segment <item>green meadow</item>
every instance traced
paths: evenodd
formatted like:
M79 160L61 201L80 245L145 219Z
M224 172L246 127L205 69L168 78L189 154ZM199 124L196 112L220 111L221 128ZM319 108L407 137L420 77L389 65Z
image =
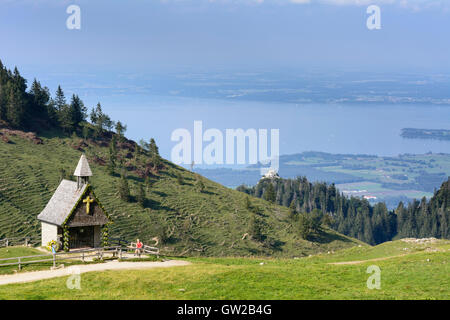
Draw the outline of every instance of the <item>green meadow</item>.
M13 263L19 262L17 259L11 260L1 260L1 259L5 259L19 257L28 257L26 258L21 258L21 269L19 270L18 265L0 266L0 276L4 275L28 272L34 271L49 270L53 265L53 261L46 261L34 263L26 263L30 261L43 260L51 260L52 258L49 252L42 251L31 247L15 246L13 247L8 247L0 248L0 258L0 264ZM94 263L89 261L83 262L79 260L63 260L58 261L58 265L63 264L66 266ZM41 256L47 254L47 256Z
M81 275L81 290L71 290L66 287L67 277L58 278L29 283L0 286L0 299L164 299L402 299L450 299L450 241L439 240L434 242L417 243L398 240L373 247L363 246L315 255L310 257L287 259L253 258L186 258L192 265L162 269L111 271L87 273ZM368 289L367 281L371 274L367 273L367 268L373 264L381 269L381 289ZM343 264L332 264L340 261Z

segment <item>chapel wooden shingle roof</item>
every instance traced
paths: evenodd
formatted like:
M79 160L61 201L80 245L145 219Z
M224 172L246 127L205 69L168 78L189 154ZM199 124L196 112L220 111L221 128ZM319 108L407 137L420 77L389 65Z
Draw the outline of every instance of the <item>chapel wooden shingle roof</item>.
M45 222L60 226L64 223L79 200L88 186L87 184L83 185L79 190L77 187L77 182L66 180L62 180L52 197L42 212L38 215L37 219Z
M80 158L80 159L74 173L74 176L81 177L87 177L92 176L92 172L90 168L89 164L85 155L83 154Z

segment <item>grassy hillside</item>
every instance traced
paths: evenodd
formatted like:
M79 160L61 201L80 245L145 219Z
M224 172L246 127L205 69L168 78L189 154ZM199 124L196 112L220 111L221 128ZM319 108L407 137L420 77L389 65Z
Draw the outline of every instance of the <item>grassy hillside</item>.
M449 271L450 241L439 240L420 244L399 240L374 247L362 247L297 259L217 258L189 258L193 265L163 269L142 270L138 272L118 271L87 273L82 275L81 290L68 290L66 286L66 277L30 283L0 286L0 297L7 299L450 299ZM366 272L369 265L377 265L381 271L381 289L368 289L366 283L370 274ZM344 264L333 264L336 260L349 262ZM352 262L355 257L359 260L365 260L358 263ZM377 256L378 260L367 260ZM398 252L404 252L399 257Z
M162 169L152 174L152 186L147 189L145 206L143 209L135 200L129 203L119 200L117 186L120 179L118 175L112 176L107 173L108 147L109 141L85 141L75 136L62 138L51 134L38 138L18 133L3 132L0 144L0 238L23 236L39 236L40 226L36 217L44 207L58 185L61 178L61 168L69 174L73 173L82 151L88 157L93 173L91 183L105 208L112 215L114 222L111 228L111 237L123 237L128 240L139 238L146 242L156 236L165 240L162 247L167 254L230 256L264 255L285 256L301 256L353 246L360 243L331 231L324 232L315 242L304 241L287 221L287 208L271 204L261 199L251 198L251 206L259 209L259 218L262 222L262 231L265 236L264 241L256 241L244 236L249 230L249 218L251 213L245 206L246 194L226 188L164 160ZM119 155L128 169L128 181L134 200L137 192L139 184L143 184L142 172L148 169L149 157L146 152L139 154L134 150L134 145L128 141L118 146ZM196 183L199 178L203 181L205 188L203 192L198 189ZM179 183L178 175L182 176L183 184Z
M16 246L14 247L8 247L0 248L0 259L4 259L16 257L29 256L38 255L43 253L37 249L23 246Z

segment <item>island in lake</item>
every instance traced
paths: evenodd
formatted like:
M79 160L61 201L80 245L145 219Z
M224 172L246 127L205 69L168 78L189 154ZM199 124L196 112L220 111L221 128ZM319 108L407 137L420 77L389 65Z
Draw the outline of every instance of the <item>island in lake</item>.
M425 129L407 128L403 128L401 134L402 138L415 139L425 139L442 140L446 140L450 141L450 130L440 129Z

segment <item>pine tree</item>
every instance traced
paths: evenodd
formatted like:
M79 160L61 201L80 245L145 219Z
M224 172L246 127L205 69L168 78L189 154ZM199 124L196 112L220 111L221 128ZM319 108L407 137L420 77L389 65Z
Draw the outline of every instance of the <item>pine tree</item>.
M184 180L182 175L179 173L177 173L176 176L177 182L179 185L183 185L184 184Z
M109 152L109 157L107 167L108 174L112 176L115 174L116 162L115 164L116 158L116 156L114 152L112 147L110 145Z
M296 217L297 213L295 200L292 200L289 207L289 218L290 220L294 220Z
M334 223L334 221L331 215L329 214L324 214L322 219L321 224L328 227L332 227Z
M83 102L77 95L73 95L72 98L70 106L70 113L74 127L79 127L82 122L86 120L87 115L86 112L87 110Z
M373 232L371 222L369 216L366 215L364 219L364 227L363 225L364 231L363 230L364 236L364 241L369 244L373 245L375 244L373 236Z
M107 114L103 113L103 111L100 102L96 105L96 107L92 109L90 116L91 123L95 125L96 135L99 136L105 129L110 130L114 125L114 123Z
M116 132L119 137L119 140L122 141L123 141L125 131L127 130L127 126L122 124L121 121L117 121L116 125L115 126Z
M123 171L120 178L118 190L120 199L124 201L129 202L131 198L130 195L130 191L127 178L125 172Z
M311 218L305 213L303 213L298 216L298 228L300 236L304 239L307 240L312 233L312 223Z
M27 88L26 82L27 83L26 79L23 78L20 74L17 68L16 66L14 69L12 80L14 85L21 93L25 93L25 92Z
M55 102L51 97L46 107L47 116L47 120L50 125L55 128L59 128L58 115L58 111L57 113Z
M275 203L276 199L276 196L273 184L271 183L269 183L264 194L264 198L267 202L268 201L272 203Z
M196 183L196 187L198 191L202 193L203 191L204 193L205 186L201 178L199 177L198 176Z
M151 137L149 147L150 156L153 157L159 157L159 149L153 137L152 139Z
M72 109L70 105L64 105L60 110L59 108L58 115L59 123L64 132L69 133L74 131L75 127L74 114Z
M88 126L86 125L85 124L82 128L82 136L84 140L87 140L88 139L90 135L90 131Z
M263 239L262 224L261 220L258 218L257 214L253 213L252 213L249 220L249 227L248 232L249 234L252 238L253 239L257 241L261 241Z
M154 182L148 175L145 179L145 183L147 191L148 193L153 185Z
M47 107L50 100L50 94L48 88L42 88L41 84L34 78L30 91L32 98L32 112L35 117L44 118L44 119L48 117L47 111L48 111Z
M57 111L61 111L64 107L66 104L66 99L63 91L59 85L58 87L55 95L55 99L54 100Z
M400 202L398 205L396 210L395 211L397 218L397 232L400 237L405 237L407 236L406 227L406 223L407 217L406 210L405 210L403 202Z
M162 160L160 156L158 155L154 155L156 156L152 157L152 161L154 169L158 172L158 171L160 168L162 164Z
M322 229L322 221L323 215L319 209L315 209L310 213L311 225L311 229L313 233L319 233Z
M144 208L145 206L146 196L144 188L142 184L139 184L138 194L137 197L137 201L140 206Z
M149 148L149 144L143 139L140 139L139 141L139 145L143 150L147 150L147 152Z
M74 95L72 96L71 104L67 104L65 96L63 91L59 85L58 87L54 101L57 116L60 127L67 133L72 133L82 120L82 111L84 107L80 99Z
M246 210L251 210L252 207L251 204L249 196L246 196L245 199L245 206Z
M25 125L24 117L25 117L26 106L26 102L23 91L22 93L19 88L12 84L10 84L6 87L10 89L9 90L8 102L6 106L6 114L8 122L14 127L20 128Z
M90 119L93 125L94 125L96 136L97 136L102 133L103 129L103 120L104 114L103 116L102 108L100 102L96 105L96 107L92 109L90 116Z

